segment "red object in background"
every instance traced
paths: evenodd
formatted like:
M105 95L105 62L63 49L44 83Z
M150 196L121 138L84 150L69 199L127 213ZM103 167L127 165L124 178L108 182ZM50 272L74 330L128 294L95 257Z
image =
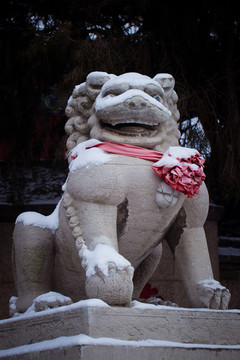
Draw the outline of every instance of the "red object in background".
M32 158L36 157L41 160L46 160L54 158L54 154L60 142L61 136L59 132L59 126L61 121L61 117L59 113L49 113L46 118L40 114L35 120L35 129L34 134L31 140Z
M11 153L11 146L6 141L2 141L0 144L0 161L2 161L8 158L8 157Z
M34 117L35 127L31 138L25 141L25 146L20 148L16 152L16 143L15 146L9 141L2 140L0 143L0 161L5 161L12 157L16 156L17 160L31 159L32 160L47 160L55 158L55 154L61 145L61 140L65 134L62 134L61 114L57 113L43 114L40 113ZM64 154L65 147L64 146L63 153ZM64 159L64 155L62 158Z
M151 288L151 284L150 283L146 283L146 284L143 289L140 295L141 300L142 299L146 299L145 300L152 297L158 298L164 301L164 299L161 295L157 295L158 291L158 289L156 288Z
M140 295L140 298L145 299L147 299L153 296L157 295L158 291L157 288L151 288L151 287L150 283L147 283L144 287Z

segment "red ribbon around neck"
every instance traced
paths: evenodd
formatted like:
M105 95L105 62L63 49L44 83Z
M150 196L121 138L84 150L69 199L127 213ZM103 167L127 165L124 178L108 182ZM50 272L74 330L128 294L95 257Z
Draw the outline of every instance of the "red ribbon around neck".
M200 187L205 179L205 175L203 171L203 165L205 161L196 150L196 154L187 158L176 158L178 164L171 165L165 164L163 165L153 164L152 167L156 174L164 180L166 184L179 191L191 198L200 191ZM94 148L94 147L102 149L104 152L140 158L154 162L161 160L164 154L157 151L131 145L121 143L103 142L87 148L86 149Z

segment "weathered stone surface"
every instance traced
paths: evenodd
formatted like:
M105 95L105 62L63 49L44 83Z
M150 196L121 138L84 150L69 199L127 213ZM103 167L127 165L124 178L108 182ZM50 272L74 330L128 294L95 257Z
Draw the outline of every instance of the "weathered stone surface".
M224 311L159 307L153 309L148 306L142 309L138 308L78 306L74 304L58 309L37 313L31 316L25 316L0 321L0 359L31 360L79 359L84 360L94 359L134 360L138 358L157 360L169 359L174 360L189 359L200 360L204 359L237 360L240 354L240 311Z
M205 176L202 170L203 161L195 150L179 147L178 141L180 133L177 124L180 115L177 108L177 95L174 89L175 81L170 74L158 74L153 78L135 73L129 73L118 76L101 72L93 72L88 75L85 83L76 86L66 108L66 113L69 119L66 125L69 168L69 174L64 187L64 194L56 210L48 217L38 214L23 213L17 218L13 238L14 268L18 298L16 302L16 311L25 312L37 296L53 290L70 297L74 302L93 297L106 301L110 305L128 305L132 299L138 299L145 284L151 277L159 262L161 255L161 242L166 239L173 254L184 287L192 306L218 309L227 309L231 293L214 279L204 228L209 206L208 191L202 182ZM101 149L93 147L100 142L123 143L125 147L138 146L146 153L150 148L151 157L131 156L125 153L111 151L111 156ZM161 171L156 170L156 162L152 168L157 153L157 160L164 160ZM103 253L108 255L106 261L102 263ZM152 161L152 152L156 155Z
M101 345L97 344L89 345L80 345L58 348L30 352L25 352L13 355L0 356L1 360L56 360L54 359L63 360L71 359L88 360L133 360L140 359L163 360L169 359L174 360L184 360L188 359L201 360L205 359L210 360L215 360L216 358L219 360L239 360L240 349L239 347L231 348L224 347L214 348L210 346L206 346L202 347L197 345L188 347L183 344L181 344L174 346L144 346L131 346L131 344L115 345Z
M163 250L160 262L154 273L149 281L151 288L156 288L155 296L161 295L165 300L169 300L176 303L180 306L186 307L190 307L190 303L187 295L184 289L178 273L175 267L174 258L166 242L167 241L163 241ZM17 296L16 291L14 287L12 266L11 261L12 233L14 225L13 223L19 211L13 209L13 213L8 219L9 223L0 223L0 231L2 234L0 246L1 247L0 256L0 275L0 291L1 295L0 300L0 319L9 318L9 300L12 295ZM213 271L217 280L219 280L219 263L217 245L218 247L218 235L217 230L218 226L217 221L220 217L216 210L217 208L221 213L221 208L210 204L208 216L205 226L206 235ZM239 289L239 267L235 270L230 266L226 272L221 274L221 280L225 286L231 291L230 309L240 308ZM54 211L54 206L46 206L40 209L37 206L27 209L33 211L37 211L47 215Z
M78 307L74 304L62 308L36 313L31 316L25 316L0 321L0 343L1 349L4 349L60 337L61 336L70 336L82 333L95 338L103 337L107 337L125 340L144 340L148 339L174 341L174 342L228 345L240 344L240 311L229 310L225 311L203 310L163 307L150 308L153 306L147 305L144 309L136 308L112 307Z

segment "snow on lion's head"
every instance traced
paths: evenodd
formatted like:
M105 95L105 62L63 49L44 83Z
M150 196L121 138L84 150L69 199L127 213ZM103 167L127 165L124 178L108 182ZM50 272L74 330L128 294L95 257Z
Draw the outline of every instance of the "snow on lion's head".
M179 118L179 113L176 105L178 98L174 88L175 82L173 77L168 74L157 74L153 79L147 76L136 73L128 73L118 76L102 72L92 72L87 77L85 82L75 87L66 107L66 114L69 119L65 126L66 133L69 135L67 142L67 148L70 152L78 143L94 138L101 141L106 141L119 142L161 151L165 151L170 145L178 145L179 133L177 126L177 122Z

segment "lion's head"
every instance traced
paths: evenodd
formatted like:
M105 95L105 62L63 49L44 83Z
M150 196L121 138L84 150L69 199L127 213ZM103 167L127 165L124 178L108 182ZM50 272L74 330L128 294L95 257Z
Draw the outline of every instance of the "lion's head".
M107 141L120 142L133 145L140 146L160 151L164 151L171 145L178 145L179 133L177 126L177 122L179 118L179 113L176 105L178 98L174 88L175 81L171 75L167 74L159 74L152 78L136 73L128 73L118 76L102 72L92 72L87 77L86 82L76 86L66 108L66 114L69 118L66 124L65 129L69 137L67 141L67 149L70 150L79 143L91 138L95 138L101 141Z

